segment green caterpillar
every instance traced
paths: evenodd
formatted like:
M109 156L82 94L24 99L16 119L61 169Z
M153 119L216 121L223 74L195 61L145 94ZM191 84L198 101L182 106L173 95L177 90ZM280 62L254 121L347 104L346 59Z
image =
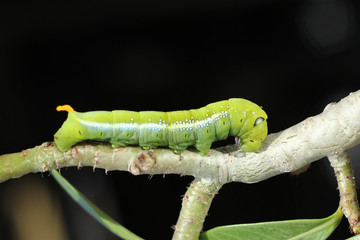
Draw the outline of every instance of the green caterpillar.
M121 110L109 111L95 111L82 113L74 111L72 107L68 105L58 106L57 111L67 111L68 115L67 119L56 133L54 139L56 144L60 150L65 151L81 141L88 140L108 141L115 147L133 145L138 145L146 149L167 146L178 153L190 146L194 146L202 155L206 155L211 146L214 141L226 139L229 135L235 136L238 142L241 141L241 150L250 152L258 150L267 134L267 115L259 106L247 100L239 98L235 98L213 103L201 108L184 111L161 112L157 111L144 111L138 112Z

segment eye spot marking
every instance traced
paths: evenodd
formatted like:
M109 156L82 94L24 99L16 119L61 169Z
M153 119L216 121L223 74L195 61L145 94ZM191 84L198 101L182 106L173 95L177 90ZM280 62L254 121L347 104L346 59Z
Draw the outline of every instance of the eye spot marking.
M259 117L255 120L254 127L259 124L265 120L263 117Z

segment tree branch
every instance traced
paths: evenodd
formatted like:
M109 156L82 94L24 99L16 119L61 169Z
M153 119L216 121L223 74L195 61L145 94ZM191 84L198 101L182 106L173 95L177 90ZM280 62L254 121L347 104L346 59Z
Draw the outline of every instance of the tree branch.
M360 90L336 103L330 103L321 114L309 118L283 131L268 136L257 153L244 153L232 145L209 151L208 156L202 156L196 151L187 150L178 155L169 149L162 149L144 150L138 147L124 147L113 149L107 144L93 143L78 144L68 151L63 153L56 148L52 142L47 142L34 148L25 150L20 153L8 154L0 156L0 182L32 172L43 172L57 168L73 166L91 166L95 168L102 168L106 171L118 170L123 171L128 171L135 175L144 174L172 174L190 175L199 178L215 179L221 183L236 182L252 183L260 181L282 173L295 171L310 163L319 159L348 149L360 143Z
M234 146L228 146L209 151L208 156L203 156L196 151L184 151L178 155L169 149L144 150L138 147L124 147L113 149L107 144L91 143L78 144L66 152L61 152L51 143L45 143L40 146L17 153L0 156L0 182L32 172L43 172L62 167L77 166L77 167L88 166L95 168L102 168L106 171L118 170L123 171L128 171L135 175L144 174L172 174L191 175L198 179L214 183L218 186L231 182L255 183L279 174L295 171L314 161L326 156L332 156L337 153L342 152L360 143L360 90L351 94L337 103L330 103L321 114L309 118L283 131L269 135L257 153L246 153L239 150Z

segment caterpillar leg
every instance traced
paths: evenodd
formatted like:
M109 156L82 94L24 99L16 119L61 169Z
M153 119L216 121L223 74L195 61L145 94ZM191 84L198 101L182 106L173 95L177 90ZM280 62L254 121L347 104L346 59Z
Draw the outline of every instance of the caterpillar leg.
M208 154L209 149L205 150L201 150L200 153L202 156L207 156Z
M241 138L237 137L235 137L235 144L239 146L241 145Z
M174 144L176 145L169 145L169 148L173 149L176 154L181 154L181 152L187 149L187 146L185 146L181 144L177 145L179 144Z
M196 143L196 145L195 146L198 151L200 151L200 154L203 156L207 156L208 152L211 147L212 142L208 141L210 142L200 143Z
M175 148L174 152L175 154L180 155L183 150L176 150Z
M118 141L110 141L112 148L115 148L127 146L127 145L122 142Z

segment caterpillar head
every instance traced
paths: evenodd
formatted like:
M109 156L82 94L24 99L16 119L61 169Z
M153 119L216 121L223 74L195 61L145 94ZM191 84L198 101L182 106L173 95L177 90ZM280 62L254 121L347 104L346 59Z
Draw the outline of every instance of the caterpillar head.
M258 150L261 146L263 141L267 135L268 130L267 129L267 122L265 117L263 116L257 116L254 121L253 117L252 119L248 121L253 122L253 126L248 128L248 131L242 135L241 140L241 147L240 147L243 151L250 152Z
M267 115L263 109L254 103L250 101L243 99L230 99L230 113L232 130L231 131L231 135L237 137L241 142L241 147L240 147L243 151L250 152L255 151L259 149L268 132L267 125Z
M65 151L69 150L72 146L84 140L85 129L81 126L79 121L77 121L77 115L80 113L75 112L73 108L71 106L67 105L62 105L64 106L59 106L57 107L57 111L66 111L68 112L68 116L66 120L63 124L61 128L56 132L54 136L54 140L57 146L61 151Z

